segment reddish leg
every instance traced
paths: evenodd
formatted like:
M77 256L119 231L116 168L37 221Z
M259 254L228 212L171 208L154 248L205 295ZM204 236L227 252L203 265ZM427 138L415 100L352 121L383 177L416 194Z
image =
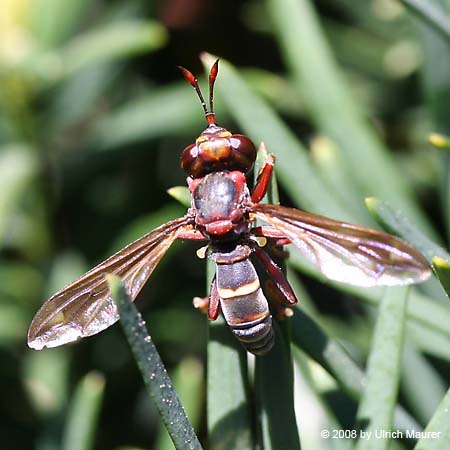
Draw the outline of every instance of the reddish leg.
M278 246L289 245L291 242L289 238L285 236L282 232L273 227L269 226L259 226L252 229L252 234L259 237L264 237L270 239L270 244L274 246Z
M265 251L255 246L254 252L262 267L265 270L276 289L281 295L277 295L276 298L279 302L289 306L293 306L298 303L298 301L289 283L281 269L278 266Z
M199 309L201 312L206 314L208 310L209 306L209 297L194 297L192 301L194 308Z
M216 277L214 277L211 284L209 297L194 297L193 302L193 306L201 311L205 313L208 312L208 319L212 321L216 320L221 310L220 303L220 299L217 288Z
M217 319L218 315L219 315L221 310L220 303L220 299L217 286L216 278L214 275L214 277L211 284L210 293L210 299L208 311L208 319L212 321Z
M206 241L208 240L203 234L198 231L194 229L190 230L182 230L177 233L177 239L185 240L202 241Z
M285 298L275 284L272 279L268 279L264 281L264 292L266 296L270 303L272 309L276 316L278 320L282 320L293 315L292 307L286 307L285 302Z
M254 203L259 203L266 193L268 189L270 182L275 163L275 154L269 154L266 158L264 165L261 170L259 174L255 185L251 194L251 198Z

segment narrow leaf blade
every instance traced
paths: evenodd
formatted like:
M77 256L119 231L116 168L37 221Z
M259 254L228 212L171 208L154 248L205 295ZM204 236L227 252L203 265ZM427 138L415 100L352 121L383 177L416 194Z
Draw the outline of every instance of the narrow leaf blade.
M108 283L110 287L112 296L118 307L121 323L142 375L148 392L155 404L177 450L202 450L201 445L190 423L168 376L163 363L146 329L144 321L126 293L120 278L116 276L108 275Z
M293 450L300 450L300 443L296 421L294 406L292 358L290 348L289 323L285 323L280 326L274 321L275 339L275 344L273 348L268 354L261 357L256 357L255 374L255 387L258 412L258 430L262 449L275 450L282 448Z
M450 441L450 388L446 394L423 433L420 434L420 438L413 450L441 450L445 448Z
M367 385L365 389L358 410L357 417L361 429L370 435L371 439L361 438L356 446L356 450L386 450L389 445L388 439L380 439L374 434L378 430L391 430L393 426L393 420L400 375L402 350L405 325L408 287L391 287L387 288L380 307L367 369Z
M79 383L77 389L71 402L63 439L62 450L89 450L94 448L94 441L95 433L98 427L99 414L105 386L105 381L103 376L95 372L91 372L84 377Z

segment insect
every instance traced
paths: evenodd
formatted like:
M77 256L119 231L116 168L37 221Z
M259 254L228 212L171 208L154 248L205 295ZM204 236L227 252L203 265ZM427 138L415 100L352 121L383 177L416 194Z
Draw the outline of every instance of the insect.
M184 77L195 89L204 109L207 126L193 144L185 148L181 157L181 166L187 174L187 182L191 195L191 206L184 216L160 226L124 248L48 299L35 315L28 332L28 345L35 349L58 346L102 331L118 320L118 313L104 276L110 272L121 277L129 295L133 301L175 239L206 241L208 257L215 263L216 271L211 286L208 306L208 319L215 320L221 311L232 332L249 352L259 355L267 353L273 345L272 319L267 299L262 289L252 260L256 260L264 270L277 294L272 304L275 308L292 307L298 302L284 274L268 254L259 246L262 237L275 245L291 243L328 278L360 286L397 285L421 282L429 277L430 269L424 257L416 250L398 238L383 232L334 220L303 211L282 206L260 203L268 188L275 162L275 155L269 154L251 191L247 185L246 176L252 169L256 158L256 147L246 135L234 134L216 124L213 103L214 84L218 73L218 60L209 73L209 109L204 100L196 78L189 70L179 67ZM263 224L255 227L256 220Z

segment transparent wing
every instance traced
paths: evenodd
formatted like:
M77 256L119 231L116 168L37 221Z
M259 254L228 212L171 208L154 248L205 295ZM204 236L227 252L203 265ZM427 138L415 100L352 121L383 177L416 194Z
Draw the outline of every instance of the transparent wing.
M398 238L380 231L337 221L300 210L274 205L258 204L253 207L256 218L274 227L283 233L298 248L307 259L317 266L326 277L358 286L401 285L416 283L426 280L430 275L430 268L426 260L418 251Z
M108 273L115 274L121 277L129 295L134 300L170 246L176 238L179 231L189 229L187 217L182 217L159 227L124 248L55 294L43 304L33 319L28 332L28 345L32 348L39 350L45 347L55 347L102 331L117 321L119 317L116 306L111 297L105 277Z

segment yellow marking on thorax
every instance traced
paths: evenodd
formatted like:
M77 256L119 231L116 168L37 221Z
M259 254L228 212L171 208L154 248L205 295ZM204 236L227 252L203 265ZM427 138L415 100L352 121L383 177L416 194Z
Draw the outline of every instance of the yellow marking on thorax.
M196 143L197 145L207 141L209 139L204 136L200 135L196 140Z
M260 287L259 279L257 278L251 282L245 284L240 286L236 289L226 288L218 288L219 296L223 299L228 299L246 295L256 292Z

